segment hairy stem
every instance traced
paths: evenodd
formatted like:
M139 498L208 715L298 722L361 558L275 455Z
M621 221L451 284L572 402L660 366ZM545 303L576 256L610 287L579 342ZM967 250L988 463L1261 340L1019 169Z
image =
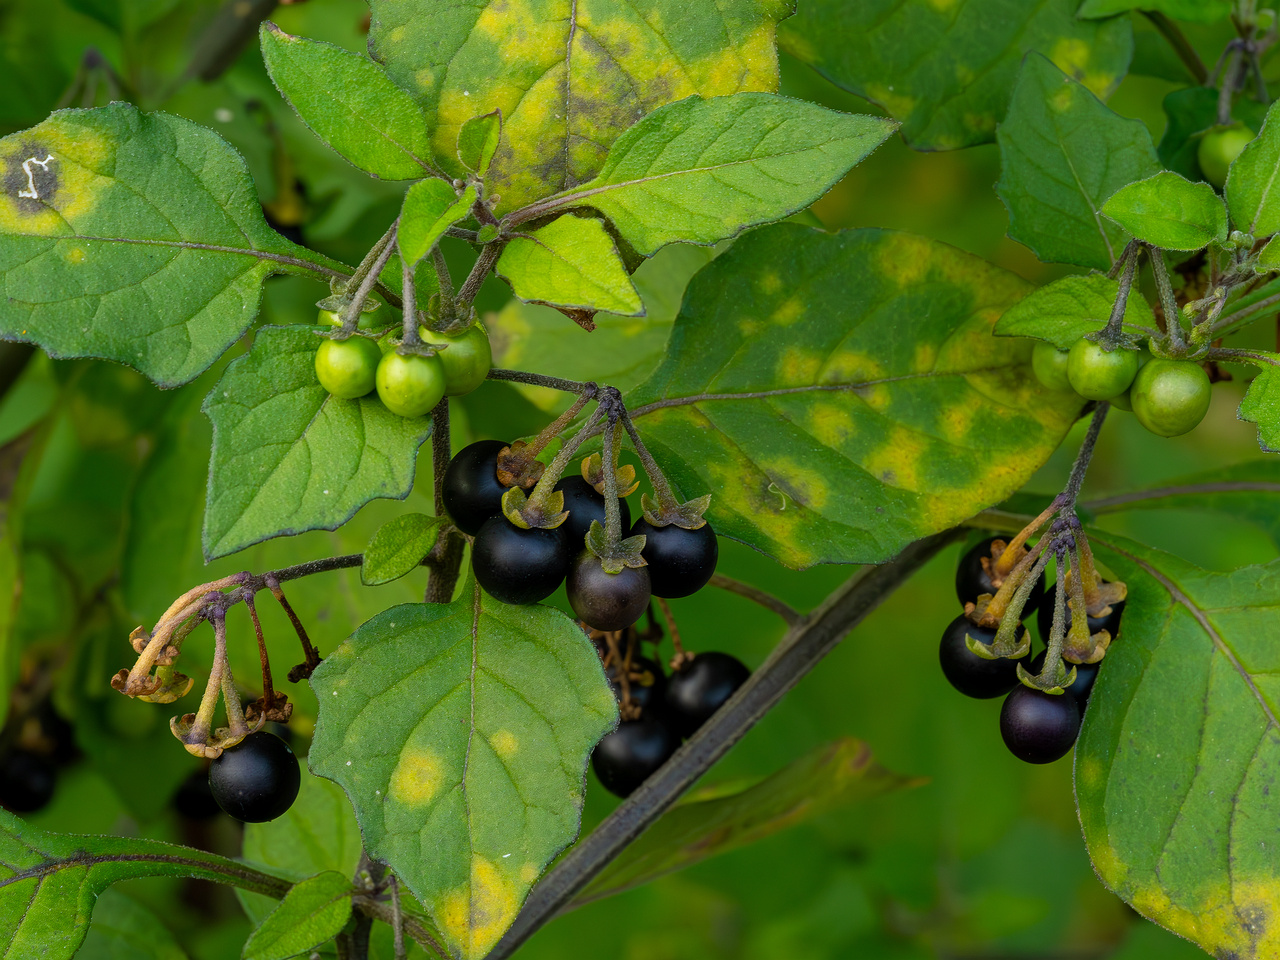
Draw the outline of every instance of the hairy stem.
M1073 511L1084 479L1091 461L1099 434L1110 407L1109 402L1101 402L1095 410L1085 437L1072 468L1067 485L1062 494L1062 510Z
M364 258L348 282L349 286L353 284L357 287L343 313L343 324L342 329L346 335L355 333L364 304L377 283L384 267L396 249L395 241L398 224L398 217L383 236Z
M496 242L487 244L483 247L469 275L458 292L457 303L460 310L466 314L490 271L496 263L502 251L503 244Z
M456 529L450 525L443 534L445 542L439 554L438 562L431 567L425 598L425 602L446 603L450 601L457 583L464 549L464 541ZM449 398L445 396L433 410L432 452L434 499L434 509L438 517L446 517L443 495L444 476L451 458L450 415Z
M633 447L654 490L655 498L662 513L676 513L680 505L659 465L644 444L626 409L621 407L621 421L632 442Z
M755 587L719 573L714 573L709 581L710 585L739 595L775 613L791 627L803 619L800 613L780 599Z
M1098 342L1108 349L1114 349L1119 345L1123 331L1123 321L1133 283L1141 248L1140 241L1130 241L1116 265L1117 269L1123 265L1120 277L1120 287L1108 322Z
M675 755L553 868L533 890L516 920L486 960L504 960L566 905L628 845L637 838L750 729L848 633L936 553L959 537L960 531L952 530L912 543L894 560L880 566L863 568L829 596L819 608L804 617L788 631L769 658L734 695Z
M488 379L511 382L543 387L576 394L594 393L596 389L596 384L592 382L580 382L528 372L495 368L491 368L487 375Z

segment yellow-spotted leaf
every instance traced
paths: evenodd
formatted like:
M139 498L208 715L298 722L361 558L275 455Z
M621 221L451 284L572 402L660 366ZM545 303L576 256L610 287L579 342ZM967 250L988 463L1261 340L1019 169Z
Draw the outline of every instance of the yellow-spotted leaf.
M1092 696L1075 757L1076 792L1086 842L1099 877L1139 912L1194 942L1214 957L1253 960L1280 957L1280 790L1276 790L1280 769L1280 562L1222 573L1203 570L1172 556L1109 534L1090 535L1101 560L1126 582L1129 593L1119 640L1110 648Z
M143 114L126 103L96 109L59 111L37 127L0 139L0 338L36 343L55 357L96 356L128 364L166 387L188 382L204 370L247 330L257 314L263 281L274 272L327 278L339 274L337 264L289 242L265 223L247 167L232 147L211 131L189 121L165 114Z
M452 604L406 604L388 609L363 625L322 663L311 680L321 707L309 761L314 772L340 783L353 803L369 855L385 862L424 905L453 953L464 960L483 957L512 923L531 886L549 862L578 832L585 785L585 768L591 748L616 722L617 706L591 642L569 617L547 606L510 606L491 599L472 582Z
M882 562L917 538L954 524L1015 492L1055 449L1080 411L1080 405L1041 388L1030 373L1030 341L992 337L994 321L1032 288L1018 277L942 243L906 234L864 229L834 235L782 223L748 234L693 278L674 327L664 363L627 398L638 428L686 499L711 492L710 520L718 533L738 539L795 568L821 562Z
M773 91L778 83L774 25L795 6L788 0L471 0L371 0L370 49L395 80L416 95L429 121L435 157L457 177L466 173L455 158L460 128L476 115L500 109L504 131L486 182L501 198L500 213L591 179L600 169L611 143L638 119L662 105L693 95L712 97L747 91Z
M643 315L643 304L610 236L599 219L566 215L528 234L516 237L507 244L497 264L496 271L509 282L517 297L523 301L590 310L604 310L625 316Z

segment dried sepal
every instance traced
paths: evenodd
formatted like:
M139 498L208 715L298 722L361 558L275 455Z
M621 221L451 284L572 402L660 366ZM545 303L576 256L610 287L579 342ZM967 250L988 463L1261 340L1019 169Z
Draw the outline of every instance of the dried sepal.
M532 488L542 476L545 470L545 465L536 459L537 455L526 441L518 440L499 451L497 458L496 475L500 483L505 486L527 490Z
M265 720L282 724L287 723L293 712L293 704L289 702L287 694L276 691L270 705L265 704L265 697L260 697L244 706L244 715L246 722L253 723L260 717L265 716Z
M603 462L601 454L595 452L581 462L581 474L583 479L595 489L598 494L605 496ZM628 463L615 468L615 475L619 497L629 497L640 486L635 468Z

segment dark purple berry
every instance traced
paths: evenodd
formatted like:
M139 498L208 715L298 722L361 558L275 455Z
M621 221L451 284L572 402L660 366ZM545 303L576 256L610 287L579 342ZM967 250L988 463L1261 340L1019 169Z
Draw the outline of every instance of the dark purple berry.
M520 528L511 523L504 515L488 518L477 534L472 549L472 567L480 586L499 601L511 604L528 604L543 600L557 589L567 575L573 555L560 529Z
M459 451L448 464L442 484L442 496L446 511L457 527L468 535L475 536L488 518L501 515L501 498L509 488L500 483L496 474L498 453L509 444L498 440L486 440L473 443Z
M600 559L584 548L574 562L569 572L566 583L568 599L575 614L582 622L598 630L610 632L624 629L637 621L648 607L651 597L649 575L646 567L633 568L625 567L616 574L607 573L603 568Z
M1052 762L1066 755L1072 748L1078 736L1081 723L1080 710L1075 698L1069 693L1054 695L1019 684L1005 700L1001 710L1000 729L1006 745L1014 755L1025 762L1040 764Z
M958 566L955 581L956 594L962 605L968 602L976 602L978 597L983 594L995 595L999 589L992 582L989 574L982 564L984 558L991 562L991 545L997 539L1008 540L1004 537L992 537L981 542L966 553L961 559ZM1022 611L1023 620L1030 615L1041 602L1045 592L1044 580L1041 576L1032 590Z
M954 688L966 696L977 699L989 699L1005 695L1018 683L1017 660L1007 658L985 659L971 652L966 643L966 635L989 645L994 641L997 632L976 626L961 614L947 626L940 643L939 658L943 673Z
M719 709L750 676L750 670L738 660L729 654L714 651L700 653L674 671L668 682L666 694L667 715L681 737L689 737Z
M592 755L592 767L603 786L618 797L627 797L666 762L679 746L679 738L662 720L655 717L643 717L637 720L621 722L615 731L605 736L597 745Z
M224 812L240 821L254 823L270 821L284 814L296 799L300 786L300 771L298 761L291 748L280 738L262 730L249 735L237 745L226 750L210 764L208 778L210 789L214 799Z
M642 554L648 565L651 588L654 596L671 599L690 596L705 586L714 573L718 557L718 544L710 522L695 530L690 530L674 525L655 527L642 517L631 528L630 535L645 535L646 541Z

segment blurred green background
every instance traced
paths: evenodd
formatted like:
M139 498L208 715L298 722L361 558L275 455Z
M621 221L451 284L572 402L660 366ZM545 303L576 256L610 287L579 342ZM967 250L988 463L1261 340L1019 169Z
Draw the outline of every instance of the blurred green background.
M926 782L820 818L755 845L558 918L519 953L524 958L788 958L1177 958L1201 952L1139 919L1095 880L1078 832L1068 759L1041 768L1022 765L1004 750L997 727L998 703L969 701L950 690L935 665L938 637L957 610L951 584L958 545L945 552L886 603L709 774L708 781L766 776L817 745L843 735L866 739L883 765ZM63 769L54 801L29 819L48 830L148 835L238 854L241 830L225 817L197 821L174 812L174 790L200 766L169 736L167 708L126 700L108 688L109 677L132 658L126 639L135 624L151 624L172 598L193 584L237 569L261 570L326 554L359 551L380 522L406 508L430 511L429 494L416 491L409 504L374 502L338 533L313 533L251 549L205 570L198 547L210 431L198 405L226 361L186 388L164 394L120 366L36 357L0 403L0 441L13 451L30 442L18 480L27 500L9 530L20 545L24 578L13 646L0 674L14 690L6 739L20 738L32 705L46 701L72 725L79 756ZM395 216L403 186L367 179L312 138L274 94L254 42L213 82L178 83L187 55L211 23L216 4L159 2L143 25L114 23L95 0L6 0L0 7L9 98L0 115L4 133L38 121L70 90L70 105L105 103L114 81L98 66L76 79L86 47L98 49L119 76L120 94L211 125L245 154L270 214L325 253L354 264ZM1005 237L1007 217L994 192L1000 162L994 145L950 153L915 153L894 138L813 208L827 228L879 226L919 232L971 251L1040 284L1062 274ZM125 926L152 952L124 953L92 936L83 955L235 959L250 928L232 893L197 882L140 881L123 885L102 900L95 924ZM1188 437L1161 441L1119 411L1109 421L1084 494L1088 499L1258 457L1254 428L1234 416L1243 390L1236 382L1218 384L1208 421ZM1101 524L1218 570L1274 559L1277 545L1254 527L1205 513L1110 513ZM355 574L334 574L294 584L288 591L324 653L364 619L392 603L420 599L425 580L416 575L384 587L362 588ZM736 596L709 590L671 605L690 648L726 650L755 666L782 634L782 625ZM510 386L491 382L461 402L454 440L525 435L546 422L546 414ZM809 609L852 572L848 567L789 572L737 544L723 543L721 570ZM366 6L355 0L314 0L277 8L272 17L286 30L362 49ZM322 288L307 281L276 279L267 284L263 323L311 323ZM1112 98L1112 107L1162 131L1161 98L1179 84L1135 72ZM874 109L783 58L784 92L857 112ZM253 637L242 611L233 618L233 659L246 693L255 694ZM285 618L264 602L261 607L275 663L300 659ZM1076 433L1028 485L1049 495L1061 487L1080 436ZM304 751L316 707L308 689L293 686L295 746ZM1139 69L1169 72L1146 22L1137 20ZM592 781L583 830L599 822L617 802ZM1227 37L1216 27L1192 35L1210 63ZM183 667L202 681L209 654L192 641ZM506 287L491 282L478 306L495 311L507 300ZM423 457L418 490L430 491L429 458ZM459 273L467 250L446 251Z

